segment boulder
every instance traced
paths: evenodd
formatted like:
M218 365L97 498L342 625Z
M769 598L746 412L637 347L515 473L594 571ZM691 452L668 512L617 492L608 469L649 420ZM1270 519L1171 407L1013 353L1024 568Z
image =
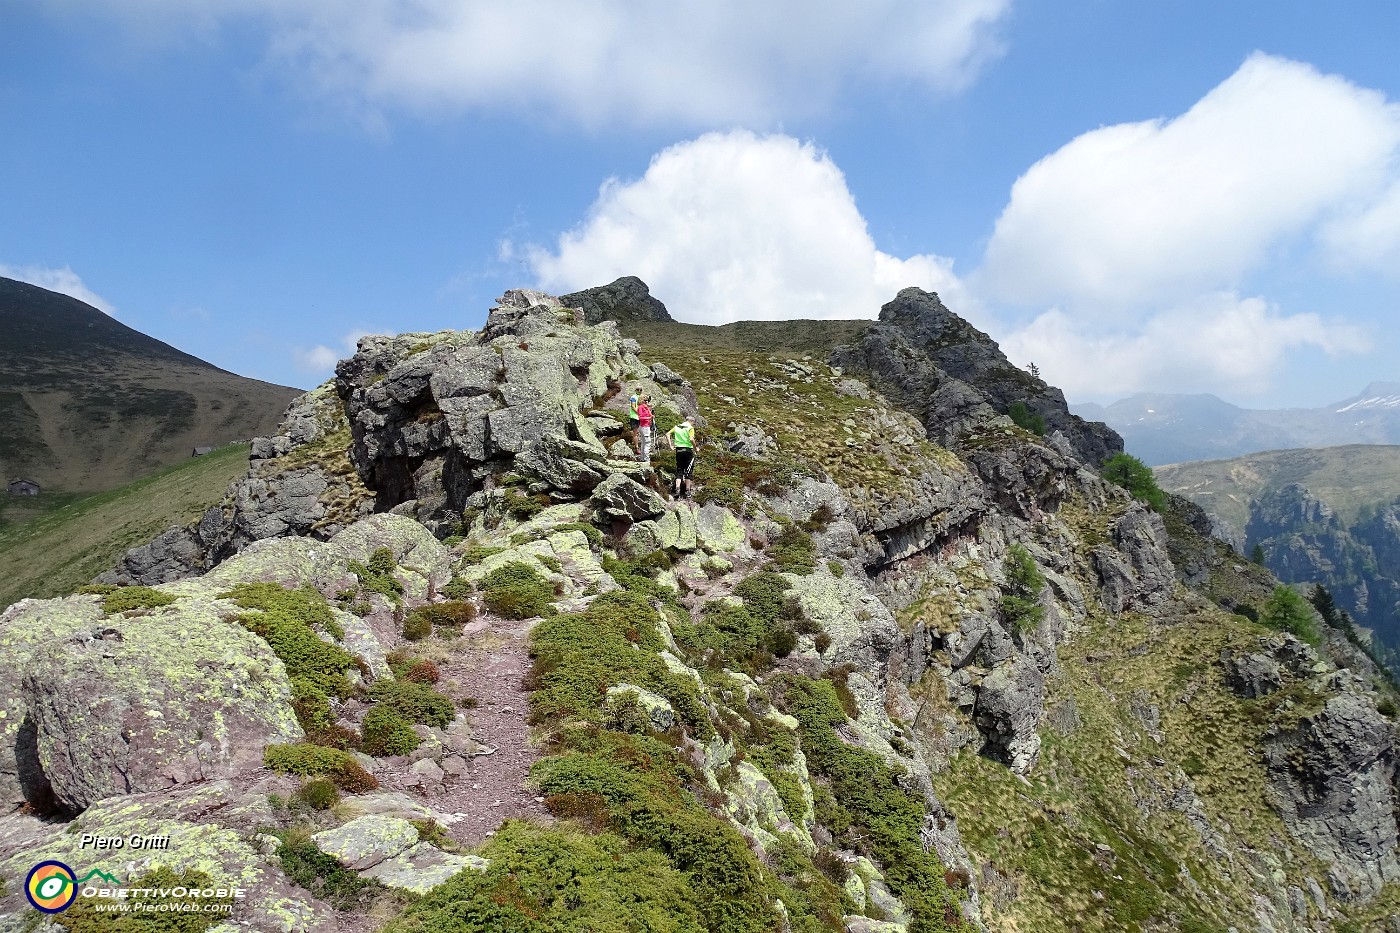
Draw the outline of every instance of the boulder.
M418 829L406 820L395 816L372 814L356 818L341 826L314 834L311 839L318 849L334 858L344 867L358 871L368 869L409 850L420 843Z
M576 493L586 493L603 481L606 472L600 467L605 453L600 449L553 434L549 434L532 443L515 458L514 469L528 478L536 479L560 490Z
M389 887L419 895L423 895L461 871L468 869L483 872L489 867L489 861L476 855L456 855L443 852L431 844L424 842L411 847L396 855L384 859L362 873L363 877L374 879Z
M261 767L265 745L298 741L303 735L290 706L291 689L284 667L261 637L222 619L227 604L187 598L146 615L107 618L98 630L78 630L37 650L24 675L23 689L34 725L37 750L57 802L69 810L81 810L103 798L246 772Z
M666 511L666 502L654 491L619 473L614 473L595 486L591 500L596 511L610 518L638 521L661 515Z
M684 551L695 550L698 544L695 516L691 506L686 503L678 503L675 507L664 513L655 523L659 547Z
M1267 655L1255 653L1236 656L1227 655L1222 658L1227 684L1236 694L1247 699L1256 699L1277 691L1282 685L1281 670L1277 661Z

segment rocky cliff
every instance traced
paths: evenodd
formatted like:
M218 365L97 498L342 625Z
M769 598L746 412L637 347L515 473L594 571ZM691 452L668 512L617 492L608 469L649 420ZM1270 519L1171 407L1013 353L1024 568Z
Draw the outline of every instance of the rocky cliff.
M1264 602L1278 581L1210 535L1209 519L1181 499L1160 515L1096 474L1117 436L1069 415L1058 392L1009 365L988 339L919 290L903 291L875 324L829 356L636 343L604 317L620 302L617 284L560 299L521 290L504 295L481 331L365 338L331 382L294 403L278 435L256 442L248 476L199 522L136 549L100 584L61 600L19 602L0 616L0 793L19 811L0 819L0 914L23 925L25 872L45 857L134 878L245 885L222 930L565 931L1399 930L1394 699L1366 657L1325 626L1313 645L1235 613ZM659 426L698 417L703 437L693 498L669 498L670 452L637 463L625 432L625 397L636 388L653 395ZM169 849L107 858L81 848L81 834L166 834ZM1006 414L1015 401L1044 419L1043 435L1018 427ZM94 916L85 898L59 921Z

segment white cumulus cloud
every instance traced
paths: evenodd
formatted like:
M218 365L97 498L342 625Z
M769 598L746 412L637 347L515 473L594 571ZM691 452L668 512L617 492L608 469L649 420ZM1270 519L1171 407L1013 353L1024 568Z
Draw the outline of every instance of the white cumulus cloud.
M1044 313L1027 325L1000 340L1010 359L1037 365L1045 378L1074 399L1148 391L1257 393L1270 387L1290 352L1305 347L1316 347L1331 356L1364 352L1368 346L1367 334L1360 328L1307 313L1284 315L1260 297L1243 298L1229 292L1202 296L1191 303L1154 316L1139 329L1106 332L1055 309Z
M287 67L317 90L371 108L399 105L430 110L534 108L571 122L724 122L781 119L823 109L850 83L871 80L919 85L936 94L963 88L1000 48L995 31L1011 0L788 0L661 3L650 0L362 0L352 3L311 0L131 0L116 5L96 0L50 0L46 7L118 17L148 37L186 34L207 39L225 21L256 22L268 29L269 62Z
M55 268L29 265L25 266L13 266L0 264L0 276L17 280L69 296L92 306L110 316L115 316L115 309L113 305L87 287L80 276L69 267Z
M371 332L362 330L354 330L344 335L338 342L339 349L322 344L318 344L309 348L294 348L292 354L297 367L307 373L319 376L329 375L334 369L337 362L354 354L358 340Z
M953 274L950 261L930 254L900 258L878 250L838 167L816 146L785 136L737 131L707 134L656 154L642 179L606 181L583 224L561 236L553 250L530 246L524 252L542 288L559 293L606 283L621 275L639 275L680 321L718 325L739 319L870 318L901 288L913 285L937 291L953 306L968 314L973 304Z
M1270 249L1357 205L1373 202L1391 178L1400 146L1400 109L1380 94L1297 62L1255 53L1237 71L1178 118L1104 127L1084 134L1035 164L1016 182L989 244L978 284L991 295L1022 305L1061 305L1077 315L1091 314L1120 319L1124 313L1140 315L1205 291L1234 287L1269 258Z

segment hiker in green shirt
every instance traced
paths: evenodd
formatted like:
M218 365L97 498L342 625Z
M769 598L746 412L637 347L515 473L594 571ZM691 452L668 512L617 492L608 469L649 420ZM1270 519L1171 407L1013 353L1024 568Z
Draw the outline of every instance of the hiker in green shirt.
M676 470L673 489L673 498L686 498L689 494L695 457L695 430L689 419L685 419L668 432L668 443L676 451Z

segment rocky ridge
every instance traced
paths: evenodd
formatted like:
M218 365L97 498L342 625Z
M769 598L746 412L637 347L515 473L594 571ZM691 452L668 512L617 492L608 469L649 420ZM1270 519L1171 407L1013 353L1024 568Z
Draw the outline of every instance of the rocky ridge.
M449 905L476 904L476 930L543 915L590 930L587 910L612 910L609 922L676 930L1205 929L1396 929L1395 728L1373 666L1333 631L1316 648L1271 633L1230 610L1261 602L1273 581L1229 550L1183 502L1159 516L1093 471L1117 438L1067 415L1056 392L1025 377L930 294L906 289L860 342L829 359L646 350L579 308L617 306L617 295L506 293L481 332L365 338L331 383L295 402L278 436L256 442L249 476L200 522L131 552L98 593L16 604L0 620L7 661L43 677L3 677L0 788L11 802L113 833L135 825L170 827L174 848L133 867L234 874L259 885L256 903L236 904L234 922L265 930L354 929L366 903L397 932L440 928ZM661 496L669 460L632 461L619 415L634 386L657 398L658 419L705 414L709 434L695 502ZM431 699L461 690L459 659L508 648L520 624L530 633L529 708L485 714ZM0 821L0 873L15 880L37 852L78 859L68 834L21 813ZM563 884L528 855L543 846L582 865L600 859L587 907L508 893ZM333 676L312 680L271 619L293 603L333 662ZM528 787L478 786L479 765L507 742L534 755ZM506 822L486 841L468 829L511 794L532 822ZM392 748L374 745L385 707L422 716ZM1019 609L1013 603L1013 546L1025 549L1040 580ZM328 773L345 785L334 809L309 806L309 784ZM1018 399L1046 418L1046 437L1017 428L1002 412ZM129 650L163 640L190 648L128 671ZM159 711L161 726L132 729L136 709ZM93 717L71 714L90 695L104 696ZM177 712L156 697L193 697Z

